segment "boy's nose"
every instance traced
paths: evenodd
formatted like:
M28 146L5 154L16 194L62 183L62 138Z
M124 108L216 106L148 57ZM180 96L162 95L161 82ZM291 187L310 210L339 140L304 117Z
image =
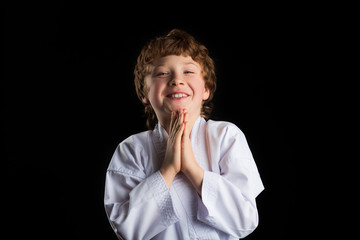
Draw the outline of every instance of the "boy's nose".
M183 85L185 84L182 78L180 78L182 77L176 74L175 73L172 77L172 78L169 85L174 86Z

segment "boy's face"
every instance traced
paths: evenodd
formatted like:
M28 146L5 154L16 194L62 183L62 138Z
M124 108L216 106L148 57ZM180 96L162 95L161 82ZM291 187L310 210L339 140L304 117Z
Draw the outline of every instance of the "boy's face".
M190 117L197 118L200 114L203 101L209 98L209 90L205 87L205 83L201 73L201 66L189 56L186 57L182 56L170 55L158 59L154 61L150 69L150 73L145 78L145 85L147 89L148 98L143 100L145 102L150 102L160 122L161 120L169 118L172 111L178 111L185 108L189 112Z

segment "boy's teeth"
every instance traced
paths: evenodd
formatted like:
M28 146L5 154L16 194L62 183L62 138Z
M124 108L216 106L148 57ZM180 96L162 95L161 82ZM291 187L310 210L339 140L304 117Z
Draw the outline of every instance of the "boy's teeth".
M185 97L188 95L184 94L172 94L172 98L178 98Z

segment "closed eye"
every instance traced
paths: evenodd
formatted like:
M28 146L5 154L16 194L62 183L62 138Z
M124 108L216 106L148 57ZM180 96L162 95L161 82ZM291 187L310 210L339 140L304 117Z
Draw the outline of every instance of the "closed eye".
M185 74L193 74L195 72L189 71L184 71Z
M155 76L166 76L170 73L166 72L159 72L158 74L157 72Z

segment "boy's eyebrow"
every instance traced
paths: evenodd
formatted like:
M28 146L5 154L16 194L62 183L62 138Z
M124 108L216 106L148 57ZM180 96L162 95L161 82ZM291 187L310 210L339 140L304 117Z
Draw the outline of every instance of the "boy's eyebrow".
M183 62L184 65L191 65L189 64L197 66L198 68L198 66L195 62L189 61L187 62Z
M199 68L199 66L194 62L184 62L181 64L186 65L193 65ZM153 67L154 68L166 66L166 64L162 63L156 65L152 65Z
M185 61L181 62L181 64L186 65L193 65L199 68L201 68L201 66L197 62L189 60L183 60ZM156 64L154 64L154 62L151 64L153 69L159 67L161 67L166 66L166 62L161 61Z

